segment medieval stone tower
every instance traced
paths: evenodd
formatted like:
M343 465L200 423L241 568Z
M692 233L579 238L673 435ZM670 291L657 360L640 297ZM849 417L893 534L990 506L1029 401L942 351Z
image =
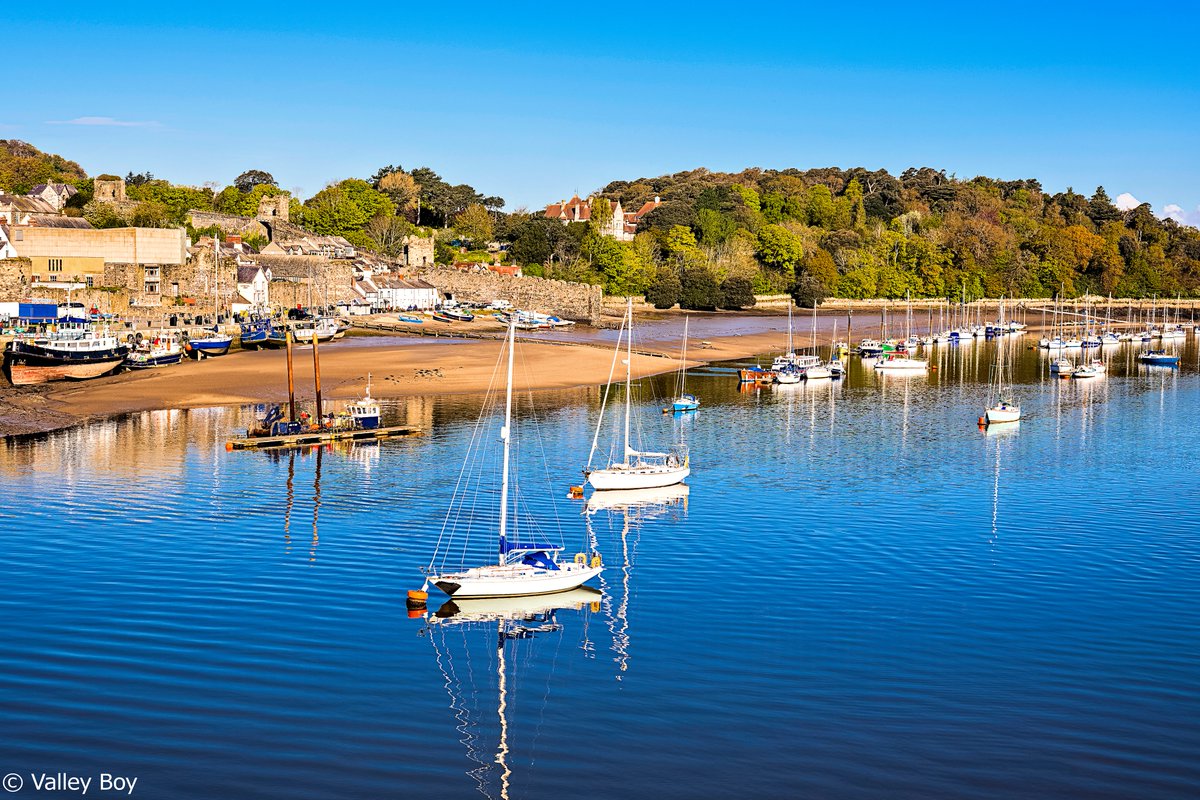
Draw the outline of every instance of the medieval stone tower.
M127 201L125 183L121 178L96 177L94 181L94 200L109 203L123 203Z
M284 194L274 196L265 196L260 199L257 218L261 220L289 222L289 206L290 198Z

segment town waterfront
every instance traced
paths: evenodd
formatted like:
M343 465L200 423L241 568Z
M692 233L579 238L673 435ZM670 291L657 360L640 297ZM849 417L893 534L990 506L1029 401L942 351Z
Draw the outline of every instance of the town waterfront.
M552 624L498 639L498 624L442 625L408 617L403 593L419 586L479 411L479 396L412 398L385 404L385 417L420 420L428 435L362 446L270 453L226 453L223 441L254 416L248 407L147 412L8 443L1 450L5 647L0 657L0 772L137 775L141 797L715 797L1184 797L1200 793L1200 505L1194 496L1200 452L1200 352L1189 338L1180 370L1139 367L1129 346L1113 349L1109 376L1091 381L1054 381L1040 352L1019 349L1016 380L1026 419L1017 427L977 430L994 353L990 342L935 350L927 376L881 377L855 358L847 381L740 391L729 364L699 368L688 377L705 406L691 418L659 414L671 376L642 380L637 418L649 441L685 440L693 454L689 492L661 505L596 510L564 497L587 456L601 389L536 392L542 441L568 546L591 532L605 558L602 598L559 609Z

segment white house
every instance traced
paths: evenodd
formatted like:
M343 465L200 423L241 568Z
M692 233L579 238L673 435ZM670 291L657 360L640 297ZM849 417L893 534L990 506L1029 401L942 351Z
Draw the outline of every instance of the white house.
M269 285L271 278L270 268L265 269L257 265L250 266L238 266L237 271L237 294L245 301L241 303L233 303L234 312L267 309L269 302Z
M425 310L434 308L439 303L439 296L436 287L424 281L415 279L409 280L394 278L384 279L376 277L376 282L379 288L378 295L378 304L388 308Z

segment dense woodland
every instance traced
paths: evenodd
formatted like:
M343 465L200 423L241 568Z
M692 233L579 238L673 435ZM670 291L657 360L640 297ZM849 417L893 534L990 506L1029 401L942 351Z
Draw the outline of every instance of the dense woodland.
M633 181L614 181L595 193L591 222L567 224L544 218L540 210L503 212L503 198L483 195L467 184L452 185L427 166L410 170L389 164L365 179L351 178L332 184L306 199L291 198L291 221L317 233L343 235L357 246L393 256L401 251L403 236L419 231L436 234L438 262L502 259L523 266L528 274L599 284L611 295L642 294L660 307L735 308L753 304L753 294L790 292L805 306L827 297L1076 297L1086 293L1124 297L1200 295L1200 230L1155 217L1148 204L1122 212L1099 186L1089 197L1072 191L1047 195L1036 180L1001 181L983 177L962 180L930 168L908 169L899 176L864 169L760 170L720 174L701 169ZM181 187L146 173L125 175L130 206L121 210L92 201L92 181L77 164L16 141L0 142L0 189L21 194L39 182L62 181L80 189L67 212L87 217L96 227L184 225L189 208L253 216L261 196L285 193L269 173L249 169L228 186ZM664 203L644 218L633 242L620 242L597 233L618 199L625 209L635 209L657 195ZM488 251L489 242L501 244L500 254Z
M827 168L811 170L748 170L735 174L699 170L608 185L597 194L633 209L657 194L664 204L645 217L633 244L597 247L594 238L582 232L577 253L563 247L546 273L602 282L619 291L646 289L653 299L668 302L674 295L697 307L719 305L719 289L727 280L749 281L756 293L790 291L807 304L826 296L857 298L950 297L1075 297L1085 293L1137 297L1200 294L1200 230L1157 218L1147 204L1125 212L1116 208L1101 186L1089 197L1070 191L1050 196L1036 180L1002 181L981 177L963 181L931 168L909 169L897 177L881 170ZM514 258L544 261L544 250L530 252L521 245L536 243L532 234L515 236Z

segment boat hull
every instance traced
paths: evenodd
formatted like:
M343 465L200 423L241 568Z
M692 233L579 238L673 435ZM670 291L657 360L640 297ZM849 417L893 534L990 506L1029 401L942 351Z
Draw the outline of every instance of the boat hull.
M574 563L565 563L555 570L517 565L480 567L432 577L429 581L440 590L456 599L475 599L545 595L568 591L577 588L603 571L603 567Z
M181 363L184 355L182 349L178 352L153 356L146 356L130 355L125 360L125 367L131 369L141 369L156 368L174 365Z
M35 365L14 361L6 363L5 368L12 384L17 386L39 384L59 380L86 380L103 376L120 366L125 357L121 356L107 360L84 362Z
M189 348L194 353L208 357L219 356L227 354L232 344L232 336L227 339L208 341L202 340L189 342Z
M690 475L690 467L679 466L667 468L640 468L634 467L626 469L612 468L592 471L587 477L587 482L595 489L600 491L657 488L671 486L680 483Z
M994 407L986 410L985 415L985 419L988 424L1007 423L1018 422L1021 417L1021 412L1019 407L1015 408L1004 408Z
M32 385L58 380L87 380L108 374L121 365L127 354L127 348L122 346L100 353L69 357L29 349L15 348L11 343L4 353L4 367L13 385Z

